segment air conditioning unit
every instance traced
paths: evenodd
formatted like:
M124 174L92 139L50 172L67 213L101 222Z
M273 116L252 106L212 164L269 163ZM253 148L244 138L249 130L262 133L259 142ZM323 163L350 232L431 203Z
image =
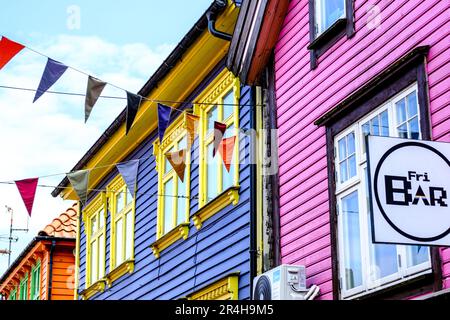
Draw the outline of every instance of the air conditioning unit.
M291 265L281 265L254 278L253 287L253 300L304 300L309 290L306 287L306 270L305 266Z

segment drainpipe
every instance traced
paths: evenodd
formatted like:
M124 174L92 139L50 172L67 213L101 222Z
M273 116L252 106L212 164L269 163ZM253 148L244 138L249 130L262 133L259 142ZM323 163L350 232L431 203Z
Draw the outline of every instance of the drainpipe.
M49 280L48 295L48 299L51 300L52 289L53 271L53 260L54 250L56 245L56 241L54 240L52 240L52 242L50 250L49 270Z
M252 134L250 144L250 188L251 192L250 201L250 268L250 284L251 300L253 297L253 280L257 275L257 201L256 192L262 192L262 190L257 190L256 146L256 112L255 108L256 94L255 88L251 86L250 118L250 127Z
M220 31L215 28L215 24L217 16L217 14L216 10L213 11L211 10L206 13L206 15L208 22L208 29L211 34L216 37L227 41L231 41L232 39L232 35L225 33ZM216 0L215 3L216 7L220 10L226 8L227 4L227 0Z

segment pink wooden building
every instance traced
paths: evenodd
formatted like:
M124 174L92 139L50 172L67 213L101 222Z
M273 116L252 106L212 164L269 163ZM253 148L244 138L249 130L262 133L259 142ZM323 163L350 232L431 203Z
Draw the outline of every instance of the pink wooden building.
M267 90L268 102L272 106L278 132L279 233L280 263L306 265L308 285L315 284L321 287L320 299L354 299L361 298L394 299L431 298L450 292L450 260L450 249L422 246L372 244L368 209L367 170L364 136L368 134L450 142L450 2L438 0L291 0L243 1L227 64L244 82L261 86ZM244 49L239 51L239 45L232 46L238 39Z

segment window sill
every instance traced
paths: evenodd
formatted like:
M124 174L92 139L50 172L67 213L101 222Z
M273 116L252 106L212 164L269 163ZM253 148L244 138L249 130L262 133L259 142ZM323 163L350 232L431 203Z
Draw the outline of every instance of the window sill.
M325 31L321 34L314 40L313 40L307 48L309 50L319 50L335 38L344 35L345 33L347 23L347 19L346 18L342 18L340 19L339 19Z
M110 287L112 286L113 282L114 282L126 274L130 274L134 272L134 266L135 260L131 259L124 262L117 267L113 270L107 275L105 276L106 284Z
M87 300L89 299L97 293L105 292L104 291L106 287L107 282L108 281L104 278L97 281L89 287L81 292L80 296L81 296L83 300Z
M239 201L239 192L240 186L234 186L229 188L198 210L192 217L193 222L197 229L200 229L205 221L224 208L230 204L237 205Z
M157 240L150 246L153 252L154 256L158 259L160 256L160 252L162 251L177 241L181 239L186 240L188 236L189 232L189 223L184 223L179 225Z

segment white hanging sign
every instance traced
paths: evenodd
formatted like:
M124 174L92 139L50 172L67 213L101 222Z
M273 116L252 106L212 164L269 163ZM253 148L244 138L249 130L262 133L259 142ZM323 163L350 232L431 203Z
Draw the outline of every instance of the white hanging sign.
M370 197L373 243L385 243L450 246L450 144L446 143L375 136L368 136L367 141Z

